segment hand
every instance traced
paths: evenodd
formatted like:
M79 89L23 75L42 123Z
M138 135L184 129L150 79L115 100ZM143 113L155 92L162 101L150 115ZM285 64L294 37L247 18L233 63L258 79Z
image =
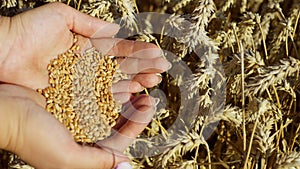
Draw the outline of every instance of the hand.
M69 49L73 42L73 37L72 32L77 33L80 37L78 43L85 49L94 45L101 53L119 56L126 59L119 59L122 72L130 74L130 79L122 81L113 86L113 91L117 99L123 103L129 100L131 94L141 90L145 87L152 87L161 81L161 77L156 74L166 71L170 67L170 63L161 57L161 52L155 45L142 42L137 42L114 38L111 38L120 30L118 25L102 21L96 18L81 13L70 7L61 3L50 3L50 4L22 13L11 18L4 18L10 20L5 23L10 24L6 39L10 42L4 42L0 41L0 48L3 47L10 49L2 64L0 58L0 81L25 86L34 89L48 87L48 75L47 66L53 58Z
M119 121L116 134L109 139L108 143L105 141L100 142L105 148L101 148L82 146L76 143L73 139L69 131L61 124L49 113L44 110L45 102L44 98L36 92L27 88L11 85L2 84L0 87L0 119L6 119L1 121L0 126L0 148L2 148L15 153L31 165L37 168L88 168L86 169L109 168L114 167L121 162L129 160L121 154L125 149L137 136L146 126L155 111L155 99L144 95L133 98L132 105L126 108L125 112L132 115L130 119L122 118ZM114 147L115 160L114 161L111 149L106 149L112 146ZM113 167L113 160L115 163ZM144 119L142 121L136 121Z

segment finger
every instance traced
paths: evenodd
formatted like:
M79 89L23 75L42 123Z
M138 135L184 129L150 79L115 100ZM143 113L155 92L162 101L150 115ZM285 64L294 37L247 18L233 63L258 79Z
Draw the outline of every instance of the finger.
M102 38L100 39L93 39L91 40L93 45L101 52L105 54L116 56L125 56L129 57L138 58L148 59L160 57L162 56L162 51L156 45L149 43L136 41L128 40L113 38Z
M166 59L162 58L155 58L150 60L130 58L125 58L120 64L120 70L124 73L129 74L148 73L161 73L166 71L171 68L171 65Z
M91 49L93 47L91 43L90 39L80 35L76 35L76 38L79 40L75 43L80 47L80 50L78 52L82 54L84 54L85 51L86 53L86 50Z
M130 102L129 102L123 106L125 106L124 108L126 113L131 115L130 118L126 117L125 119L124 115L117 125L121 125L116 127L120 129L116 131L114 135L107 139L98 142L97 145L107 147L114 149L117 149L121 151L125 150L127 146L129 146L132 142L144 129L147 125L147 123L151 120L153 115L155 111L155 105L157 101L157 100L150 96L146 95L139 95L141 96L132 97ZM131 119L135 119L139 118L142 117L144 122L142 123L138 123L131 120Z
M63 15L65 17L68 28L74 32L82 35L88 37L96 38L105 37L111 37L115 35L119 30L119 25L107 22L88 15L80 12L75 9L61 3L52 3L48 6L46 7L51 7L59 13Z
M151 88L158 84L162 81L162 76L160 74L148 73L141 73L139 74L126 74L126 79L129 80L138 82L140 85L146 88Z
M160 74L138 74L133 76L133 81L136 81L141 84L141 86L145 87L146 88L151 88L158 84L162 81L162 78Z
M111 151L107 151L103 149L98 149L98 148L82 146L74 142L73 138L70 132L50 114L41 107L34 104L23 104L27 113L21 112L21 129L14 138L19 141L15 144L16 146L15 152L23 159L37 168L84 168L95 168L95 169L115 167L118 163L129 160L121 153L116 153L117 154L114 158ZM41 163L40 161L44 159L48 159Z
M46 101L44 97L35 91L31 89L20 86L8 84L0 84L0 95L8 97L17 97L26 99L30 99L34 101L34 102L42 107L43 107L46 105Z
M122 104L123 104L129 101L131 96L131 93L113 93L113 98L118 102Z
M116 130L120 129L128 120L132 114L134 108L135 110L138 108L142 106L155 106L158 104L159 100L159 99L147 96L148 95L140 95L135 97L132 100L126 104L123 105L123 108L124 112L121 112L121 116L118 119L114 128ZM130 107L134 107L132 108L130 110ZM127 112L127 114L124 113Z
M129 101L127 103L123 104L121 115L127 113L128 115L126 117L128 120L132 114L133 113L139 108L137 107L146 106L156 106L159 99L155 98L152 97L152 96L145 94L140 94L142 95L135 96L131 96Z
M126 110L129 109L130 105L132 108L132 106L136 108L140 107L141 106L154 106L156 105L158 100L156 100L158 99L151 96L145 94L141 94L141 95L133 97L131 97L130 103L129 101L126 105L125 103Z
M117 120L115 126L114 125L113 130L117 132L128 120L128 119L123 116L120 116Z
M112 93L136 93L141 91L145 89L140 85L141 84L135 81L126 80L122 80L120 81L116 82L118 83L113 84L111 89Z
M113 136L106 140L98 142L97 145L102 146L103 146L118 150L123 151L133 142L140 133L144 130L148 123L144 123L139 123L129 120L113 135ZM138 116L138 118L142 117L147 118L148 122L150 121L155 111L155 108L151 106L141 106L143 107L139 107L138 112L137 112L132 115L134 119L135 117L133 116Z
M149 123L147 122L151 121L152 115L151 113L143 112L140 111L139 108L144 106L156 108L156 106L159 102L160 101L158 98L154 98L150 96L144 94L136 97L131 101L123 106L123 110L125 110L121 112L121 116L131 121L138 123ZM148 110L151 111L151 109ZM141 116L138 116L139 115Z

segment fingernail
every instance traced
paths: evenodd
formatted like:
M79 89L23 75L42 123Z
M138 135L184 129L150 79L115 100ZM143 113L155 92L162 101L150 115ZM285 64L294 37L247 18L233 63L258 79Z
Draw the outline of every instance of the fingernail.
M169 61L168 70L172 68L172 65Z
M160 76L158 76L159 80L158 79L158 84L162 82L162 77Z
M118 32L120 30L120 26L118 24L114 23L110 23L106 25L106 28L114 32Z
M120 25L119 25L115 23L111 23L111 25L112 29L113 29L117 31L120 29Z
M156 56L162 57L164 53L163 50L159 49L158 49L155 51L156 53L155 52Z
M123 163L119 163L116 168L117 169L132 169L133 168L130 164L129 162L121 162Z
M145 88L143 87L141 87L139 92L141 92L145 90Z
M155 106L157 106L159 104L160 100L159 98L155 98Z
M134 53L133 52L133 56L142 56L142 55L146 56L150 58L154 58L161 57L162 55L162 50L158 48L147 48L149 49L144 49L140 51L138 51Z
M160 50L160 55L161 57L165 55L163 50Z

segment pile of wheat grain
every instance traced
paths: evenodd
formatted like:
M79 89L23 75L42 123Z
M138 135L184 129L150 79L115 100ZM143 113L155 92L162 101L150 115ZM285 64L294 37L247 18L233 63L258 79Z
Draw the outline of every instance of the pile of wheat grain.
M113 83L115 73L119 66L114 57L101 54L94 47L80 54L78 53L79 47L75 45L65 53L61 54L48 65L49 77L49 82L50 86L44 89L37 90L46 98L46 110L51 113L70 131L77 142L88 143L94 143L99 140L102 140L110 135L112 127L116 124L116 120L119 116L121 105L115 101L110 90Z

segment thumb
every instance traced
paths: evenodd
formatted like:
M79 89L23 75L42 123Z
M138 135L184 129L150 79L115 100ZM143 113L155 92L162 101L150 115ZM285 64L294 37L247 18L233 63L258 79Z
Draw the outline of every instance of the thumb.
M84 169L110 169L116 167L118 163L129 161L124 155L105 149L80 145L75 142L71 134L64 126L42 107L30 99L31 95L30 93L26 99L20 98L16 99L12 95L10 99L6 98L6 99L0 97L0 118L1 116L1 112L8 112L9 116L5 120L9 122L0 125L0 131L4 131L4 133L9 133L11 139L6 140L0 137L0 141L1 145L6 149L17 154L25 161L29 164L37 168L61 168ZM5 140L2 144L1 140ZM6 130L1 129L6 127ZM26 92L22 95L25 96ZM10 133L5 131L10 131Z
M36 168L61 168L84 169L108 169L115 168L119 163L129 161L125 155L119 154L108 149L85 146L80 145L75 142L71 134L64 126L42 107L36 103L34 98L37 98L38 93L29 91L24 88L11 86L5 85L7 86L0 86L0 148L2 148L17 154L25 161ZM21 93L19 97L15 97L15 93ZM16 91L12 91L15 87Z
M69 29L76 33L91 38L113 37L119 30L119 25L112 23L107 22L88 15L82 13L73 8L66 5L62 3L53 3L49 4L49 6L54 9L65 17L67 25L68 25Z
M107 169L116 168L117 165L124 162L128 162L129 160L128 158L123 155L121 155L118 153L113 152L109 150L97 148L95 147L82 146L78 146L77 148L70 151L65 152L65 154L69 156L69 159L66 161L70 164L66 165L70 168L92 168L94 169L99 168ZM70 152L74 152L75 153L70 153Z

